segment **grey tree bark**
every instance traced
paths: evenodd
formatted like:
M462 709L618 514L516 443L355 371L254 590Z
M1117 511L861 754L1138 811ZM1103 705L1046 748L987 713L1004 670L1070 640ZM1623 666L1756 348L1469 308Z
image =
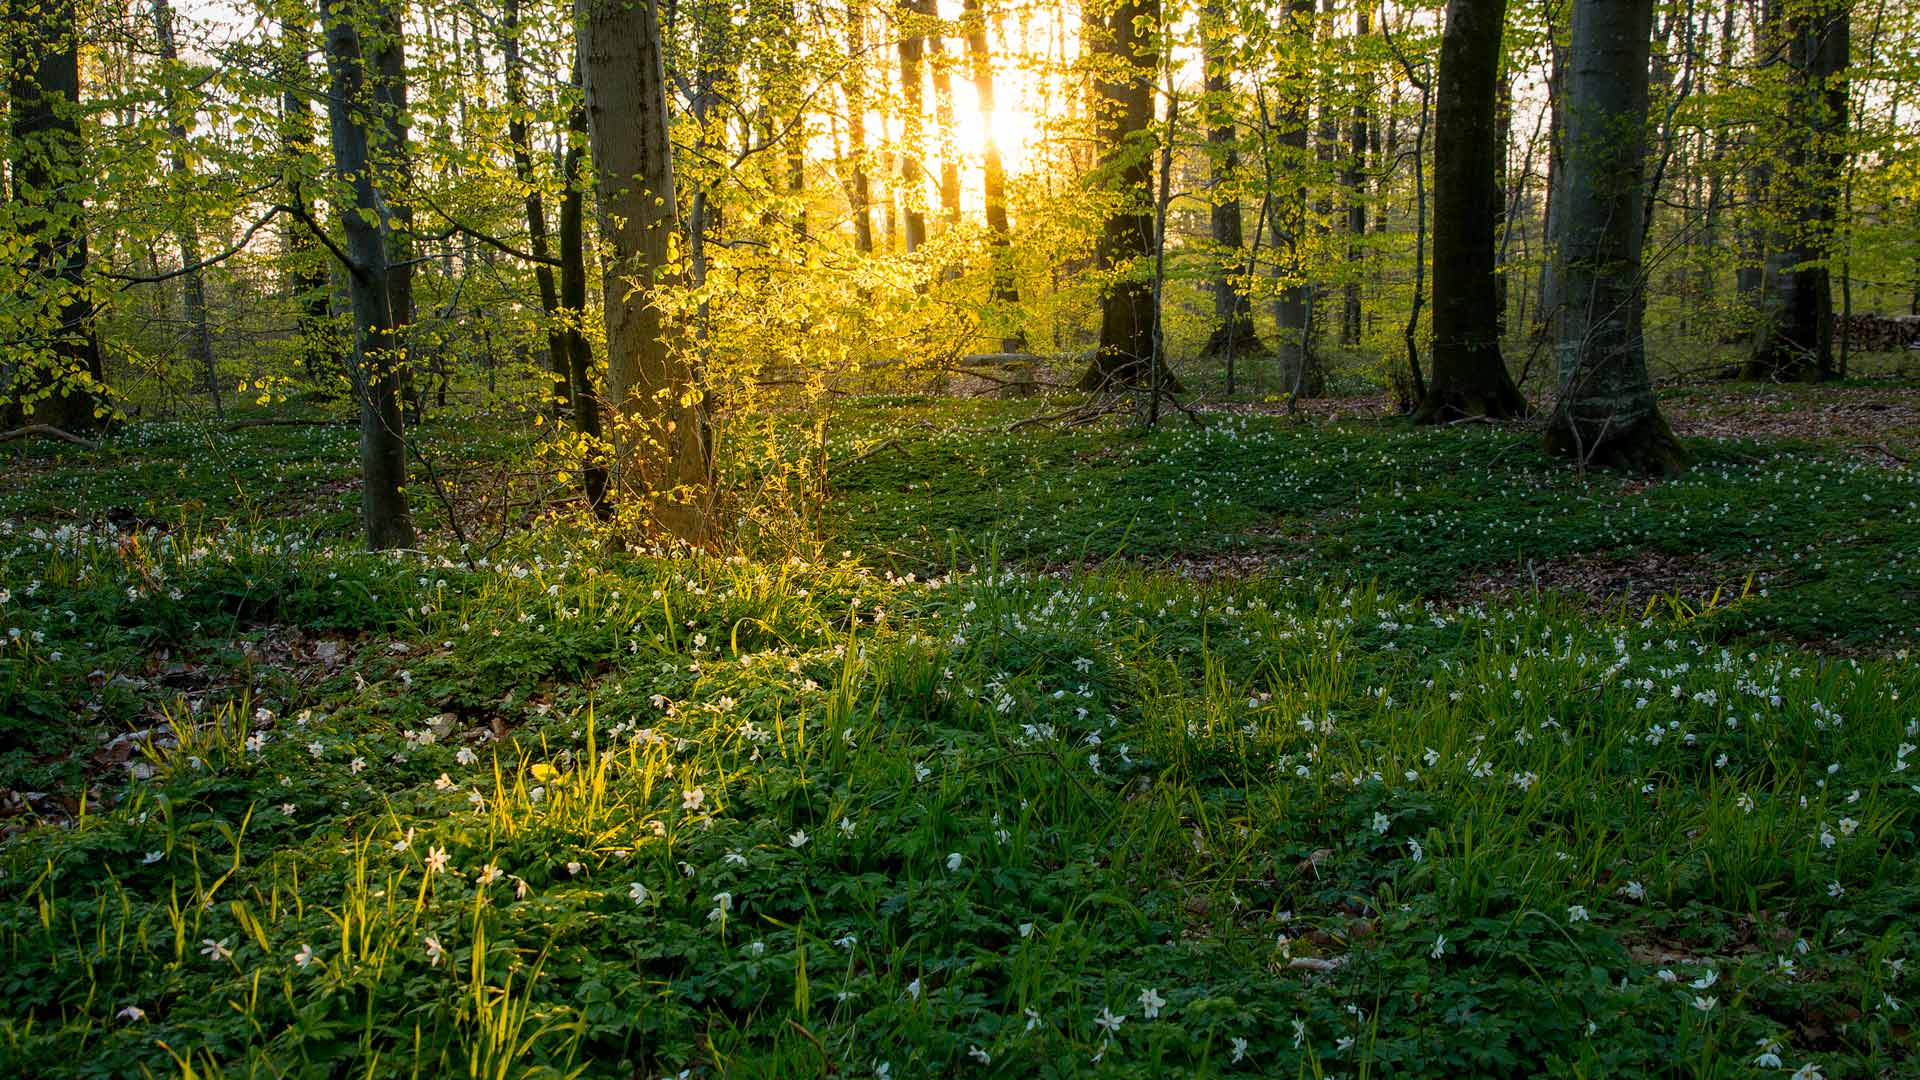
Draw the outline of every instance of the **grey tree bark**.
M1201 352L1203 357L1225 357L1230 366L1234 357L1264 352L1255 328L1251 300L1235 276L1243 273L1244 224L1239 193L1235 188L1240 168L1237 125L1234 118L1232 77L1233 69L1232 30L1223 0L1208 0L1200 21L1205 96L1202 103L1210 174L1210 230L1215 259L1210 285L1214 309L1214 328Z
M1449 0L1436 77L1433 260L1433 349L1426 397L1415 412L1415 422L1436 423L1467 417L1507 418L1525 414L1527 405L1504 364L1499 339L1499 290L1495 260L1497 234L1492 194L1497 173L1496 91L1506 0Z
M352 207L339 214L345 236L346 268L355 326L352 380L359 407L363 521L368 547L375 550L410 546L415 538L404 487L406 475L404 422L399 399L401 354L397 343L388 258L393 211L377 184L367 117L372 108L371 66L354 15L364 13L381 24L398 17L380 0L367 8L345 11L339 0L321 0L326 59L331 79L328 108L335 173L352 193Z
M1583 464L1601 464L1651 476L1681 472L1690 460L1659 411L1647 370L1641 326L1645 295L1641 261L1649 48L1655 0L1574 0L1565 113L1565 162L1559 208L1561 306L1556 316L1554 346L1561 393L1548 427L1548 446Z
M1774 185L1772 213L1776 235L1768 249L1753 349L1743 371L1744 377L1780 381L1824 380L1835 375L1831 278L1828 261L1832 252L1844 170L1848 99L1846 73L1850 51L1850 12L1844 0L1794 0L1784 23L1789 85L1786 152Z
M667 255L677 216L661 35L655 0L576 0L581 68L602 235L610 248L604 268L604 310L615 457L612 480L618 499L636 501L648 528L697 544L707 538L712 481L711 427L706 403L688 352L661 310L662 294L675 283Z
M215 408L216 415L224 418L224 409L208 317L204 271L197 268L182 275L182 307L187 326L189 357L199 370ZM177 87L169 85L167 95L167 130L170 141L169 170L177 180L190 184L193 175L187 148L191 111ZM179 61L172 8L167 0L151 0L151 12L160 59L168 69L177 69ZM183 215L176 236L182 267L195 267L201 262L199 230L192 214Z

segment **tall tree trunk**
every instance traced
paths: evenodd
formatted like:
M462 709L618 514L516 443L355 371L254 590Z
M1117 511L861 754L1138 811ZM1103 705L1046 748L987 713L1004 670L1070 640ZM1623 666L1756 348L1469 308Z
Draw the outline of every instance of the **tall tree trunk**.
M1574 0L1566 110L1566 166L1562 191L1560 260L1563 302L1556 318L1555 348L1561 394L1548 428L1548 446L1581 462L1617 467L1641 474L1664 475L1683 470L1689 458L1660 413L1648 373L1642 331L1644 292L1641 261L1644 232L1641 221L1648 100L1648 58L1655 0Z
M516 178L524 190L523 207L528 229L530 252L541 259L548 258L549 244L545 207L533 166L533 153L529 130L525 67L521 49L520 0L504 0L500 47L503 61L505 94L508 113L507 133ZM558 315L560 304L552 267L536 263L534 271L546 327L552 402L559 404L571 403L568 349Z
M1291 392L1315 398L1323 391L1324 375L1309 337L1312 292L1306 269L1306 232L1308 225L1308 190L1305 179L1312 167L1308 154L1312 87L1315 5L1313 0L1290 0L1288 10L1287 54L1289 58L1282 95L1277 142L1280 152L1281 174L1296 177L1293 188L1271 200L1273 241L1285 249L1282 271L1286 279L1272 303L1277 333L1275 347L1281 379Z
M1449 0L1436 80L1434 193L1433 318L1434 343L1427 396L1415 413L1416 422L1435 423L1465 417L1507 418L1523 414L1527 407L1504 364L1498 334L1495 250L1497 237L1490 191L1494 188L1496 132L1496 86L1506 0Z
M960 166L955 128L955 110L953 96L952 75L943 35L936 30L928 34L929 65L934 93L935 113L941 158L939 185L942 215L950 228L958 225L961 218Z
M1764 137L1756 126L1750 125L1742 137L1749 163L1745 178L1746 208L1740 233L1740 260L1735 277L1736 298L1756 323L1763 306L1768 238L1765 206L1771 199L1775 175L1770 154L1757 150ZM1779 63L1783 0L1749 0L1751 16L1751 46L1759 69L1763 71Z
M369 548L377 550L410 546L416 539L404 490L406 469L404 422L399 400L399 364L386 235L392 230L391 208L375 178L387 174L375 167L367 116L373 111L368 76L371 65L364 52L360 30L337 0L322 0L326 60L332 78L328 106L335 172L352 191L353 207L339 214L346 239L347 272L356 331L352 376L360 414L363 519ZM382 2L369 8L379 25L398 25L397 14Z
M865 9L863 0L849 0L846 16L847 39L849 60L844 86L849 134L849 155L852 165L851 199L856 251L870 255L874 249L870 183L867 168L865 69Z
M683 540L699 543L707 537L712 480L711 428L706 404L687 350L672 339L656 294L673 284L668 252L677 214L661 37L655 0L576 0L582 74L602 233L610 248L605 266L603 304L608 355L608 390L614 414L615 482L621 499L639 498L649 526Z
M584 193L588 180L582 176L583 161L590 137L583 99L577 98L569 113L561 170L565 186L560 209L558 245L561 265L559 297L559 329L566 356L574 428L588 438L589 446L582 470L583 491L593 514L606 519L612 508L607 498L608 471L599 446L604 436L599 393L594 381L592 349L584 333L587 310L587 280L584 237ZM575 94L580 93L577 63L573 78Z
M985 216L989 232L992 285L991 297L993 304L1006 308L1006 318L1016 318L1020 298L1015 279L1007 201L1005 169L995 123L997 105L986 19L981 0L963 0L965 31L971 75L985 133L983 190ZM1003 339L1003 348L1010 352L1025 349L1025 335L1016 328Z
M1354 86L1347 163L1343 179L1348 198L1347 229L1349 236L1347 251L1347 279L1344 290L1341 329L1341 343L1351 346L1359 343L1363 331L1362 276L1367 226L1367 160L1373 88L1363 56L1371 29L1368 9L1363 6L1357 11L1356 52L1360 54L1353 63Z
M108 415L103 361L94 327L95 310L87 278L87 237L84 207L77 193L87 163L79 122L79 38L74 0L33 4L26 0L5 0L0 9L0 24L9 45L7 99L14 157L11 163L12 197L24 237L30 241L23 284L37 295L22 298L35 309L29 332L40 344L11 344L0 354L1 400L7 426L17 426L28 417L71 431L93 429Z
M1776 178L1774 215L1780 235L1768 252L1761 314L1752 352L1743 372L1746 377L1779 380L1827 379L1835 374L1833 347L1833 305L1828 260L1832 253L1845 154L1850 26L1848 6L1841 0L1795 0L1785 21L1789 90L1784 174Z
M925 176L922 163L924 135L924 19L931 17L933 0L898 0L896 9L899 40L897 50L902 96L902 136L900 146L900 176L902 191L906 252L911 254L919 250L927 238L925 207Z
M151 0L151 12L160 58L168 73L167 102L167 132L171 142L169 170L184 189L191 184L193 174L189 158L188 141L191 111L180 88L171 82L180 77L173 12L167 0ZM209 323L203 270L193 269L182 275L183 308L189 336L187 353L199 371L214 405L216 415L225 418ZM182 267L196 267L202 261L197 220L191 211L181 217L176 236Z
M1153 161L1154 137L1154 87L1159 61L1160 0L1117 0L1095 46L1097 69L1094 76L1102 161L1095 173L1117 200L1108 210L1098 245L1099 267L1105 276L1101 296L1101 329L1098 349L1079 385L1090 392L1153 385L1173 391L1178 385L1155 350L1159 316L1151 283L1142 272L1154 233Z
M1202 351L1203 358L1225 357L1230 366L1234 357L1264 352L1254 325L1251 300L1237 276L1244 272L1244 229L1241 203L1237 187L1240 161L1232 95L1233 40L1224 0L1208 0L1200 22L1205 97L1202 104L1211 177L1210 228L1214 259L1210 281L1214 308L1214 327Z
M403 402L417 420L423 404L412 374L417 358L412 355L410 331L417 315L414 285L411 195L414 181L408 126L408 89L404 43L404 4L398 0L377 0L378 24L371 28L372 95L377 121L371 131L371 164L383 177L379 191L387 206L384 237L388 252L386 279L392 328L392 351Z
M295 304L299 358L308 380L317 383L333 374L348 371L341 358L346 351L335 330L331 300L333 290L328 257L304 224L291 221L282 235L287 257L287 289ZM316 122L311 101L312 72L308 58L311 43L307 12L281 21L281 50L280 145L286 159L288 202L314 209L303 188L305 162L316 154Z

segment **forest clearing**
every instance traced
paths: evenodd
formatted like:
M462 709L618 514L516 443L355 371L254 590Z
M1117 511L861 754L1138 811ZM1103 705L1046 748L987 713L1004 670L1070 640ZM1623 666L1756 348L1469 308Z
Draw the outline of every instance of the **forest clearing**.
M4 0L0 321L0 1074L27 1077L1694 1077L1887 1078L1920 1076L1920 470L1920 159L1907 89L1920 71L1920 12L1875 0L1416 0L939 0L205 0Z

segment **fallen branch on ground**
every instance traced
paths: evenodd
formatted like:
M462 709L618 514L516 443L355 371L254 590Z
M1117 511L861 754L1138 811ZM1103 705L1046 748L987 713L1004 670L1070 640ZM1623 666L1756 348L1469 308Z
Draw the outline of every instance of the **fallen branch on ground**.
M43 424L32 424L0 434L0 444L34 436L40 436L61 440L90 449L97 449L99 444L93 441L52 426Z

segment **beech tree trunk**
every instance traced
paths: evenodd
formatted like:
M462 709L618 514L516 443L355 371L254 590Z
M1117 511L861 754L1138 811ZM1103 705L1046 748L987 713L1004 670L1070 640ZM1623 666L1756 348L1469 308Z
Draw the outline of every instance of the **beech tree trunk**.
M655 0L577 0L582 76L602 235L610 246L604 272L604 308L608 361L608 392L613 408L614 480L620 500L636 500L649 527L694 544L706 539L712 474L711 429L703 394L687 351L665 320L657 295L674 283L667 256L677 214L660 28Z
M195 269L181 275L183 312L187 326L189 357L198 369L214 405L216 416L225 417L209 322L203 270ZM167 96L167 130L170 141L169 170L177 180L190 183L193 176L187 146L191 113L177 88L169 86ZM172 8L167 0L152 0L151 10L160 60L170 69L178 69L178 57ZM201 262L200 234L193 214L182 216L176 236L182 267L194 267Z
M1254 324L1251 300L1237 276L1244 273L1244 229L1241 202L1235 186L1240 166L1237 129L1234 119L1232 79L1233 66L1231 32L1223 0L1209 0L1200 21L1205 97L1202 104L1211 177L1210 231L1214 249L1211 286L1214 309L1214 328L1202 351L1202 357L1232 357L1263 352Z
M507 133L516 178L525 189L523 201L530 253L540 258L548 258L549 242L545 208L533 169L533 155L527 119L526 77L520 42L520 0L505 0L500 40L508 116ZM560 304L553 271L548 265L536 263L533 269L545 319L552 401L559 406L571 403L569 360L558 313Z
M345 235L346 268L356 330L352 379L359 406L363 520L368 547L375 550L411 546L416 538L404 489L406 473L404 423L399 398L401 358L393 312L387 237L392 229L391 207L376 183L372 144L366 118L372 110L369 64L359 28L336 0L323 0L321 10L331 83L328 107L335 172L352 190L353 204L338 215ZM398 16L379 2L370 12L381 26Z
M1317 398L1324 390L1324 375L1309 338L1312 289L1306 280L1306 231L1308 223L1308 190L1304 178L1312 168L1308 155L1312 83L1315 6L1313 0L1289 0L1287 38L1292 58L1282 95L1277 142L1280 149L1282 174L1298 177L1292 190L1274 197L1271 204L1273 240L1286 251L1282 271L1287 279L1272 302L1278 337L1275 346L1281 379L1290 393Z
M1350 124L1348 155L1343 179L1348 198L1347 217L1348 244L1347 248L1348 278L1344 288L1341 328L1341 343L1351 346L1359 343L1363 331L1362 282L1367 220L1367 161L1373 88L1362 59L1354 62L1353 101ZM1356 52L1364 50L1371 31L1368 8L1362 7L1357 11Z
M933 0L899 0L896 10L899 39L897 46L903 121L900 149L900 175L902 188L905 244L907 254L917 252L927 239L925 181L922 156L924 137L924 18L930 17Z
M304 224L291 220L282 235L288 258L287 289L295 304L300 359L307 378L318 383L332 374L345 372L343 343L338 339L332 313L332 285L329 258ZM281 82L280 144L287 159L287 200L316 212L303 186L303 162L316 153L316 121L309 97L312 75L309 63L310 27L302 18L281 20Z
M1173 391L1179 386L1155 348L1159 329L1153 286L1145 272L1154 234L1153 152L1154 148L1154 86L1159 60L1157 37L1160 14L1160 0L1117 0L1094 48L1098 140L1104 154L1095 174L1116 199L1107 212L1097 250L1099 268L1106 277L1101 296L1101 326L1098 350L1079 384L1084 390L1097 391L1153 385Z
M587 284L584 237L584 191L587 181L581 172L590 135L583 101L577 100L570 111L561 171L566 186L560 208L558 244L561 267L559 289L558 327L566 358L574 427L592 442L582 469L583 492L594 515L607 518L612 508L607 498L608 470L599 447L604 436L599 393L594 381L593 354L583 331L587 312ZM576 65L574 88L578 93L579 77Z
M1789 86L1786 151L1781 174L1775 178L1773 211L1777 236L1766 256L1759 318L1751 355L1743 371L1744 377L1780 381L1824 380L1835 376L1831 276L1827 261L1832 252L1844 164L1850 31L1848 7L1837 0L1794 0L1784 24Z
M1005 167L997 138L995 120L996 109L995 88L987 31L987 23L981 0L963 0L966 42L970 61L970 72L985 131L983 193L985 218L988 225L992 279L991 299L994 304L1005 307L1010 317L1016 316L1020 300L1012 257L1010 223L1007 206ZM1016 328L1003 339L1003 350L1010 352L1024 351L1025 336Z
M11 163L11 192L23 233L30 240L25 284L39 294L24 299L37 311L36 344L0 343L0 400L6 428L41 422L73 433L100 427L108 413L103 362L94 328L94 307L86 278L88 253L84 206L75 192L85 163L79 122L79 41L74 0L30 4L28 0L0 0L0 26L9 45L7 99L14 157Z
M1504 365L1498 334L1499 294L1495 262L1497 232L1491 196L1496 178L1496 91L1506 0L1449 0L1436 77L1433 257L1433 349L1428 393L1414 415L1415 422L1436 423L1467 417L1509 418L1524 414L1527 405Z
M1597 464L1653 476L1680 472L1690 460L1659 411L1647 369L1642 329L1645 296L1642 270L1644 166L1649 86L1647 75L1654 0L1574 0L1565 118L1565 162L1560 203L1560 280L1564 298L1555 321L1555 350L1561 394L1548 428L1548 446L1584 464Z
M870 183L867 170L866 101L864 92L865 48L865 8L861 0L849 0L846 16L849 68L844 85L847 104L849 139L849 154L852 164L852 177L850 199L856 251L870 255L874 249Z
M373 9L379 12L367 46L372 58L372 99L377 120L371 131L371 163L380 176L379 192L387 208L383 231L388 253L386 278L392 327L392 353L403 401L417 419L423 403L414 382L409 330L416 319L412 241L413 213L410 203L413 175L408 129L408 91L404 45L404 7L401 0L374 0Z

